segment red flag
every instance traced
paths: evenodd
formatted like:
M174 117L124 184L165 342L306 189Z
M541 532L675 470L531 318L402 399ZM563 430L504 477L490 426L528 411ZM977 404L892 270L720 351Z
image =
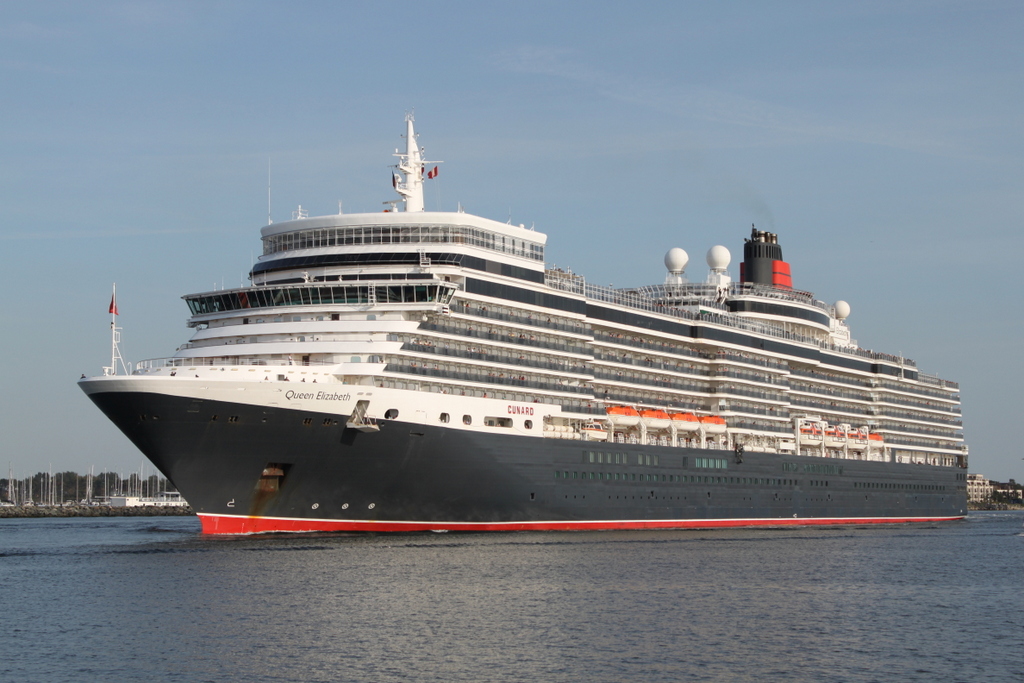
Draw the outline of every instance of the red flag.
M432 179L436 177L437 177L439 170L437 166L435 166L427 175L428 179Z
M109 308L108 312L117 315L119 314L118 309L116 303L115 295L112 295L112 297Z

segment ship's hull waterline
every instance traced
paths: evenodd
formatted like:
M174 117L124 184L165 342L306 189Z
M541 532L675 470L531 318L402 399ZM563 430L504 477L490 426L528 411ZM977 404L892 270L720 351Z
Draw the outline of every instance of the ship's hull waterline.
M346 416L280 407L205 400L199 408L193 398L148 391L135 392L127 386L115 391L89 391L90 398L179 489L199 515L205 533L344 531L475 531L704 528L918 522L960 519L967 513L957 487L958 468L763 453L542 438L487 433L393 420L382 421L379 431L362 431L346 426ZM637 464L640 454L653 456L657 465Z

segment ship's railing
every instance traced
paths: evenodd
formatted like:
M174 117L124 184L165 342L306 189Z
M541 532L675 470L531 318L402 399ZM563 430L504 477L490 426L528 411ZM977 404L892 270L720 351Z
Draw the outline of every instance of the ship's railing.
M784 402L786 398L784 394L757 390L756 388L743 386L715 386L710 389L710 393L718 395L730 395L747 397L773 401L780 403Z
M484 332L454 325L424 322L417 329L435 331L446 334L450 334L505 344L514 344L552 350L588 356L592 355L591 349L584 346L571 346L567 344L553 343L534 339L524 336L511 337L506 334Z
M308 361L283 359L275 359L244 357L197 357L193 358L175 357L142 360L138 362L132 374L144 374L165 368L172 368L256 366L277 367L334 366L338 365L339 361L318 360L312 359ZM381 362L377 360L368 362Z
M856 404L852 404L840 401L827 401L794 393L789 393L789 399L792 404L816 409L848 412L863 413L868 409L868 406Z
M684 284L668 284L648 285L619 291L635 292L647 297L658 300L687 299L703 305L722 305L715 300L719 295L718 285L703 283L686 283ZM759 297L810 305L821 310L830 315L833 313L832 306L814 298L812 293L799 290L783 290L755 283L734 283L729 284L728 296L742 296L755 295Z
M727 423L730 428L755 430L760 431L773 432L779 434L793 434L793 429L784 425L778 424L773 424L769 425L754 423L739 419L727 417Z
M688 400L683 396L675 396L667 401L660 398L651 397L642 395L640 391L625 392L620 389L602 387L599 391L600 397L607 405L623 405L639 407L649 407L657 409L667 409L682 412L707 413L706 405L703 401L695 399Z
M378 305L388 304L439 305L448 305L458 288L450 282L388 281L384 282L370 281L361 284L351 281L332 283L305 283L259 286L187 295L183 297L194 316L237 311L251 311L256 314L287 307L337 305L341 304Z
M925 414L917 414L901 411L886 409L877 409L876 415L881 416L927 422L962 427L962 420L946 418L935 415Z
M674 345L668 342L653 343L644 341L638 337L633 338L621 333L611 333L596 329L592 331L594 340L609 343L628 346L661 353L666 353L707 360L712 360L712 355L687 347Z
M918 373L918 381L955 390L959 390L959 383L948 380L945 380L933 375L929 375L924 373Z
M885 381L876 381L875 386L886 389L915 394L940 399L946 401L955 400L959 400L959 396L953 393L930 389L923 387L896 383ZM950 385L956 383L946 383ZM941 379L940 382L945 382ZM919 373L919 380L921 376Z
M485 361L491 363L549 370L587 376L591 375L590 369L585 365L581 363L576 364L543 362L530 359L519 359L512 357L460 350L419 343L406 343L402 345L402 350L448 357L453 357Z
M595 380L613 381L628 384L636 384L670 390L704 393L709 393L709 385L695 382L680 381L666 377L656 379L630 376L620 372L615 372L602 368L595 368L594 375Z
M588 385L563 384L554 382L537 382L523 378L490 376L480 373L455 372L447 370L393 363L388 363L385 371L440 378L452 380L492 384L504 387L521 387L563 393L592 394L592 388Z
M771 385L779 387L790 387L789 381L783 376L771 374L761 374L734 370L721 367L717 367L712 376L715 378L729 378L747 380Z
M436 244L471 245L498 252L538 261L544 261L544 247L543 243L502 235L494 231L470 226L444 224L440 225L367 225L347 227L325 227L298 229L263 238L263 256L287 251L373 244Z
M772 325L738 317L730 314L716 313L707 310L697 311L666 305L642 295L638 289L619 290L609 287L602 287L587 283L582 276L569 273L553 274L546 270L545 284L550 287L578 294L584 294L587 298L690 321L700 321L748 331L790 341L817 346L821 349L846 355L852 355L874 360L883 360L916 369L916 364L913 360L899 356L857 348L838 346L806 335L796 334ZM706 306L708 302L702 302L700 306Z
M873 400L869 392L860 393L815 386L816 385L799 386L801 385L791 385L790 389L793 392L812 393L817 395L842 398L852 400L870 402Z
M952 431L937 429L931 429L923 427L906 425L899 423L893 423L885 421L881 421L875 428L880 431L887 431L916 434L948 439L963 439L963 431Z
M756 415L762 415L767 417L786 418L790 418L790 413L787 408L771 406L756 405L745 403L739 403L735 401L730 401L726 407L721 408L722 413L735 412Z
M818 371L810 371L795 367L790 367L790 373L796 376L805 377L822 381L834 382L846 384L853 386L869 388L872 386L871 381L846 377Z
M560 407L563 412L572 413L578 413L603 416L607 413L604 407L588 405L590 406L563 404Z
M916 401L888 394L882 394L877 400L878 403L883 403L896 404L923 410L931 410L946 413L953 413L960 414L960 406L945 403L933 404L934 403Z
M955 443L948 443L927 439L921 439L909 437L886 437L885 442L890 445L896 445L913 446L954 450L959 449L959 444Z
M649 361L638 361L630 357L621 357L608 353L596 352L594 358L596 360L642 368L648 368L654 370L662 370L680 374L691 375L695 375L703 377L709 377L711 373L709 369L703 366L697 366L691 365L687 367L682 367L677 363L672 363Z
M639 338L635 338L619 333L611 333L600 330L593 330L594 340L663 353L684 356L709 361L732 361L752 365L780 370L787 370L787 364L776 360L756 357L743 353L720 350L716 353L701 352L687 347L675 346L667 342L658 343L646 342Z
M548 320L546 316L516 316L491 310L486 306L473 307L456 302L449 307L452 313L482 317L518 325L525 325L576 334L589 334L589 331L581 323L572 325Z
M816 300L811 292L796 290L783 290L768 286L755 283L734 283L730 284L730 292L732 296L755 295L779 300L795 302L813 306L831 315L833 311L833 307L822 301Z

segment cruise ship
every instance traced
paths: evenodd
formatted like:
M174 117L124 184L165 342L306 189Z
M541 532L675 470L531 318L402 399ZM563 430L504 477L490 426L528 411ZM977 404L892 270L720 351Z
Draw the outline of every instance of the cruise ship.
M707 251L707 276L687 278L688 254L681 248L668 249L664 282L633 288L600 287L579 274L544 264L547 236L534 229L456 212L426 212L423 186L438 174L437 162L426 162L410 116L406 117L405 152L396 151L392 186L398 197L379 212L308 217L304 212L261 229L262 254L251 270L249 286L186 295L192 337L170 357L118 366L117 354L101 375L78 381L85 393L179 490L196 511L206 534L350 530L375 532L693 528L927 522L965 517L967 464L957 383L921 372L910 358L861 349L850 334L848 303L827 304L796 288L777 234L755 229L743 241L737 281L731 274L732 253L720 244Z

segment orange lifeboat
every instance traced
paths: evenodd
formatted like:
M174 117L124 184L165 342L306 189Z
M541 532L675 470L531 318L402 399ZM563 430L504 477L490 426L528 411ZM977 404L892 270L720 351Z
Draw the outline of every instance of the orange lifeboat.
M641 419L639 412L634 408L627 406L607 406L606 411L607 416L615 427L630 427L638 425Z
M822 437L822 432L817 423L804 423L799 430L802 435L814 440L820 440Z
M639 413L648 429L653 429L657 430L668 429L671 424L671 418L664 410L641 410Z
M717 434L725 433L726 429L726 423L725 419L719 416L712 415L699 418L701 425L706 433Z
M700 424L700 419L691 413L674 413L669 416L672 420L671 424L679 430L686 431L696 431Z
M863 450L863 447L867 445L868 441L868 435L861 429L850 429L846 435L850 448L858 450Z
M826 446L835 447L843 447L846 443L846 436L842 431L835 427L825 428L825 440Z
M868 435L868 439L871 441L878 442L882 442L884 441L883 436L879 434L872 433Z

